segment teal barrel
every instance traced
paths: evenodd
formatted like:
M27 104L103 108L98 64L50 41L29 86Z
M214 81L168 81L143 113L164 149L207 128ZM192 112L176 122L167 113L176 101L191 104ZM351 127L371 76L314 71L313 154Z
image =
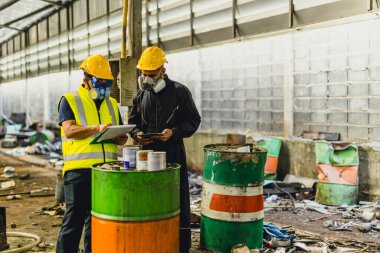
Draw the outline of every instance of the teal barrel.
M203 181L200 242L202 247L206 249L218 252L230 252L232 247L238 244L245 243L250 249L261 248L263 239L263 221L264 215L263 184L264 168L266 161L267 152L265 149L249 145L249 151L245 152L238 152L239 149L246 147L246 145L212 144L204 147L204 160Z
M179 214L179 169L180 165L175 165L173 169L158 171L129 171L123 170L119 171L107 170L96 168L92 169L92 214L97 217L109 220L126 221L133 221L156 220L172 217Z

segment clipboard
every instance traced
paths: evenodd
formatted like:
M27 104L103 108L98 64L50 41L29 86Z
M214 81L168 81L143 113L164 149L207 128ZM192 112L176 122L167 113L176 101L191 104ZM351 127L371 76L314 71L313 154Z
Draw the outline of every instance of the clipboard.
M112 143L112 139L125 134L129 133L132 129L136 127L136 125L118 125L116 126L111 126L106 129L102 132L96 135L94 139L90 144L110 143Z

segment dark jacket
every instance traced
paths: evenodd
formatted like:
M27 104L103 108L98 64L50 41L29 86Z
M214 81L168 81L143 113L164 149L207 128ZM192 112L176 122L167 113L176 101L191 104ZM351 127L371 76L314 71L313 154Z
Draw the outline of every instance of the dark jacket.
M201 118L195 105L190 92L187 87L177 82L171 80L165 75L166 87L156 94L152 91L144 90L139 90L136 95L133 101L133 107L129 119L129 124L136 124L136 128L131 131L131 136L136 139L136 134L140 131L147 133L160 133L167 128L173 130L173 136L166 142L156 141L142 148L146 149L152 149L156 151L167 151L167 162L172 163L174 162L179 163L186 168L186 159L185 150L183 142L183 138L189 137L195 133L200 124Z
M183 138L192 136L199 127L201 119L188 88L180 83L171 80L165 75L166 87L156 94L154 91L139 90L134 98L132 110L129 119L129 124L136 124L136 128L131 131L131 136L136 140L136 134L140 131L147 133L160 133L165 129L171 129L174 135L166 142L156 141L143 147L143 149L151 149L157 151L163 151L167 152L167 162L172 163L177 163L181 164L180 177L180 252L188 252L191 245L190 214L190 203L188 179L186 161L186 156Z

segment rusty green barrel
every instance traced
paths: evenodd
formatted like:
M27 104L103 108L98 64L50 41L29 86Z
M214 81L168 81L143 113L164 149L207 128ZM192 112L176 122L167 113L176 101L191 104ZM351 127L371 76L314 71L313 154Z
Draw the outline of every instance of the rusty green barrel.
M232 247L238 244L245 243L250 249L261 248L263 239L263 217L264 219L263 182L264 168L266 160L267 150L249 145L249 152L238 152L238 149L244 147L243 145L213 144L204 147L204 161L202 202L201 221L201 247L217 252L230 252Z
M92 251L94 253L112 252L116 253L155 252L166 252L177 253L179 246L179 186L180 182L179 165L175 165L170 169L159 171L137 171L125 170L117 171L98 168L93 168L92 173Z
M344 204L353 205L357 203L358 190L358 186L356 185L341 184L331 183L319 182L317 186L316 202L325 205L336 206L340 206Z

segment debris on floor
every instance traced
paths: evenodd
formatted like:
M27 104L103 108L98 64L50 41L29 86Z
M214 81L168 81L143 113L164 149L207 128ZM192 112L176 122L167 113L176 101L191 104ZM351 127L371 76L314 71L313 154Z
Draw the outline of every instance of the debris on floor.
M240 245L236 245L231 249L231 253L250 253L250 249L246 246L248 245L242 244L238 244Z
M380 210L380 202L361 202L357 205L328 206L313 201L315 194L315 184L316 180L312 179L295 177L291 175L287 177L287 182L266 181L263 186L264 190L264 202L265 212L279 212L286 211L303 218L305 224L313 223L318 225L320 229L330 231L330 233L342 233L343 238L346 233L364 233L374 238L374 240L379 240L380 236L380 222L379 218ZM270 223L265 223L264 228L264 238L263 247L260 252L339 252L355 252L359 250L368 249L364 252L380 252L380 246L370 242L365 244L354 240L346 241L339 239L332 241L328 240L322 236L301 230L294 229L292 225L286 226L280 226ZM191 224L193 236L196 229L200 228L202 192L202 176L189 171L189 185L192 193L191 198ZM237 245L230 252L250 252L242 245Z
M189 187L190 194L194 196L199 195L201 194L202 188L202 175L195 173L189 171L188 173Z
M22 198L21 195L17 194L15 195L10 195L6 197L6 200L10 200L21 199Z
M336 141L340 141L341 138L340 133L331 133L325 132L307 131L302 131L301 136L302 138L316 140Z
M15 176L15 168L11 166L7 166L4 168L4 172L3 176L6 178L11 178Z
M0 190L7 190L15 187L16 184L14 180L9 180L11 181L7 181L0 184L1 189Z
M57 204L50 207L43 207L41 210L40 214L45 215L49 215L54 216L63 217L63 216L65 212L65 205L63 204Z

